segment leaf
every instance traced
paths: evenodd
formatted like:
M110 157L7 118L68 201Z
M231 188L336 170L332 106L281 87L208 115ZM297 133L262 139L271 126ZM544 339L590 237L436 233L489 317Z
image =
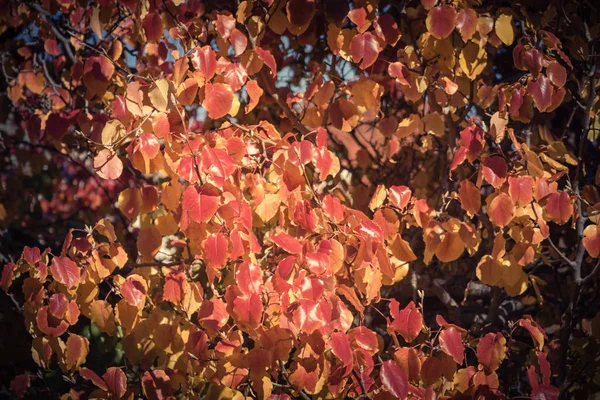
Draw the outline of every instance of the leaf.
M164 300L168 301L176 305L181 305L182 302L188 289L188 284L186 276L184 272L172 271L166 276L163 291L163 296Z
M120 140L125 134L125 128L119 120L109 120L105 125L102 131L101 140L102 144L108 146L113 144Z
M569 220L573 214L573 205L570 197L568 193L564 191L558 193L554 193L550 195L547 199L545 209L547 217L558 224L562 225L569 221Z
M410 262L416 260L417 258L413 251L408 244L400 235L396 235L395 239L389 247L395 257L399 260L405 262Z
M357 63L361 61L360 68L364 70L374 64L381 50L377 37L369 32L368 32L354 36L350 44L350 49L353 62Z
M462 341L462 336L460 332L453 326L443 329L439 336L440 345L442 350L447 354L452 357L457 364L462 365L464 358L464 351L465 347Z
M480 363L490 371L495 371L500 366L506 355L506 340L501 333L489 333L482 337L477 346L476 351L477 357Z
M498 17L495 23L495 30L496 34L500 39L506 46L510 46L514 41L514 29L512 23L512 15L503 14Z
M567 74L566 70L558 61L553 61L547 66L546 71L547 76L550 81L558 88L560 88L564 86L566 82Z
M477 214L481 206L481 196L480 191L473 183L468 180L463 180L460 184L458 191L458 196L461 203L463 209L472 217Z
M261 89L256 80L249 80L246 84L246 88L249 98L248 103L245 108L245 113L247 114L253 110L259 102L264 92L262 88Z
M378 185L369 203L369 210L370 208L373 212L374 211L380 207L383 203L386 198L387 195L386 190L384 185Z
M103 300L95 300L90 304L89 309L89 317L92 322L97 326L99 330L108 334L108 335L112 335L116 329L114 317L113 309L112 305L107 302Z
M351 367L353 363L353 354L347 334L343 332L334 332L331 336L330 344L333 354L347 367Z
M100 6L95 6L97 7L94 7L90 16L90 20L89 24L91 29L97 37L101 40L103 39L102 28L100 20Z
M584 229L583 236L584 236L582 241L583 245L589 254L593 258L597 258L600 254L600 225L593 224L588 226Z
M59 257L54 257L51 265L50 270L55 280L63 284L69 288L75 287L79 284L81 277L80 278L81 271L80 267L74 262L69 258L65 256Z
M235 275L237 284L239 288L242 293L249 296L255 294L260 294L262 291L262 278L263 274L261 268L257 265L253 263L243 262L238 268Z
M472 38L475 33L477 29L477 24L478 20L476 11L471 8L463 8L458 12L456 19L456 28L459 32L464 42L466 42Z
M142 277L136 274L128 276L124 283L120 287L120 291L121 295L125 300L129 304L138 308L138 309L142 309L144 306L147 293L147 285Z
M524 207L531 203L533 197L533 193L534 179L530 176L526 176L512 177L512 176L508 178L509 188L509 194L515 204L519 206Z
M504 193L499 193L490 203L487 212L491 222L495 225L500 227L504 227L512 220L514 212L514 203L510 197Z
M127 379L124 372L120 368L114 367L109 367L103 376L103 380L107 383L106 384L108 392L114 394L118 399L122 398L125 394L127 390Z
M459 258L463 253L465 248L465 244L462 239L458 232L450 232L448 231L443 234L441 241L436 248L435 253L436 256L440 261L448 263L453 261Z
M401 209L407 207L412 195L411 191L408 187L404 186L391 186L389 189L389 198L393 205Z
M158 253L162 246L162 236L159 230L154 226L150 226L145 228L144 228L139 232L138 237L137 243L138 251L146 258L151 258Z
M211 234L206 240L204 246L204 256L209 266L217 268L223 267L226 263L229 257L229 241L225 235L221 233L217 233L215 234Z
M401 368L393 360L389 360L382 363L380 373L380 378L385 389L391 394L397 398L404 399L408 394L408 380L405 371Z
M153 83L149 90L148 95L151 103L158 111L163 112L168 112L172 109L174 105L172 101L173 95L175 92L174 87L171 81L166 79L167 78L163 78Z
M162 39L164 31L163 23L159 12L151 12L146 15L143 21L143 27L146 35L146 39L151 42L158 42Z
M499 156L486 157L483 161L483 165L482 172L484 177L493 187L497 189L501 187L506 180L508 171L508 166L506 162L503 157Z
M490 122L491 127L489 132L491 137L493 138L495 143L501 143L505 136L505 130L508 123L508 119L506 115L501 115L500 112L497 112L492 115Z
M431 34L434 37L438 39L443 39L449 36L454 31L456 24L457 14L454 7L445 4L445 5L434 7L428 13L426 20L427 29Z
M487 53L484 47L481 45L470 40L462 49L459 58L459 64L465 75L471 80L475 80L484 70L487 64Z
M536 106L540 112L545 112L552 104L552 98L554 94L554 89L549 79L542 75L536 80L529 82L527 88L527 92L533 99Z
M192 51L191 58L192 64L196 70L200 72L206 81L210 80L214 75L217 69L217 65L216 54L212 48L208 45L201 48L197 47Z
M297 241L294 237L284 233L279 233L271 236L271 240L278 246L285 250L287 252L291 254L302 254L302 247L301 243Z
M187 212L190 218L194 221L199 223L206 222L213 217L219 206L219 197L215 196L211 193L195 186L190 186L183 192L182 210Z
M121 176L123 169L123 164L119 157L114 153L107 149L102 149L94 158L94 168L99 176L104 179L117 179Z
M395 299L390 304L390 313L393 319L391 326L401 334L407 342L410 342L418 336L422 328L422 324L423 320L420 312L412 301L403 309L399 311L399 304Z
M74 334L69 334L66 344L66 365L69 370L78 369L80 365L84 364L89 351L89 341L84 337Z
M543 328L533 320L530 316L527 315L519 320L519 325L527 330L531 336L534 343L535 347L539 352L543 350L546 334Z
M143 156L147 160L152 160L157 156L160 151L160 144L157 138L154 134L148 133L143 133L136 138L136 148Z
M209 117L212 119L218 119L223 117L228 114L233 105L234 95L230 85L222 83L209 84L211 83L205 85L205 97L202 105L208 112Z
M90 369L86 367L82 367L79 371L80 376L87 380L91 381L91 382L99 388L105 391L108 391L108 387L102 378L95 373L95 372Z

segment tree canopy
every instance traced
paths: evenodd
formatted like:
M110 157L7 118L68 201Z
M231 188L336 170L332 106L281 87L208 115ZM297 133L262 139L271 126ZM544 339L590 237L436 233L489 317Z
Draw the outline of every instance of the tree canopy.
M592 1L377 0L81 1L47 0L4 3L0 11L0 132L0 258L2 262L0 315L7 328L0 341L0 349L8 354L0 372L0 393L21 398L202 399L288 399L585 398L600 391L600 302L597 273L600 268L599 71L600 7Z

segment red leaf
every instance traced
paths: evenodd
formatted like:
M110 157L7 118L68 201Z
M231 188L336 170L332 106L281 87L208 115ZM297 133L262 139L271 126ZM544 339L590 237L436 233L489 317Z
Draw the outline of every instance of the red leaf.
M243 262L245 263L240 264L236 272L236 282L241 292L247 295L258 294L262 293L263 273L259 266L253 263Z
M233 104L234 94L231 87L229 85L222 83L215 83L213 84L209 83L205 85L205 97L202 106L208 111L208 116L212 119L218 119L223 117L228 114Z
M537 80L529 82L527 88L527 93L532 97L534 101L536 106L540 112L546 111L552 104L552 98L554 93L554 89L552 85L549 80L545 76L541 75Z
M390 304L390 313L394 320L391 325L402 335L407 342L410 342L418 336L421 330L423 321L421 313L416 307L415 303L411 301L405 308L400 311L399 308L399 304L396 300L392 300Z
M146 34L147 40L153 42L157 42L161 40L163 36L164 32L163 24L161 16L158 12L151 12L144 18L143 23L143 27Z
M376 34L388 44L394 47L400 37L399 29L397 24L393 17L389 14L382 14L384 15L377 16L373 24L375 29Z
M140 151L144 158L148 160L154 159L160 151L160 144L157 138L154 134L148 133L143 133L136 138L136 150Z
M372 65L376 60L381 50L377 38L369 32L365 32L365 33L354 36L350 44L350 50L353 62L357 63L361 61L360 68L364 70Z
M564 191L559 193L554 193L549 196L547 200L545 208L546 214L550 219L557 223L562 225L569 221L573 213L573 205L570 197L567 192Z
M394 62L389 64L388 69L388 74L396 79L399 83L410 87L411 86L409 81L407 81L407 77L409 77L410 72L406 66L400 62Z
M213 217L219 206L219 197L213 195L207 191L203 191L203 188L198 188L195 186L189 186L183 194L182 209L187 212L190 218L196 222L201 223L206 222Z
M401 368L393 360L387 360L381 366L380 377L383 385L387 391L397 398L405 398L408 394L408 380L405 371Z
M256 47L255 50L259 57L270 69L273 76L277 75L277 68L276 61L274 57L270 51L263 49L259 47Z
M483 163L482 173L487 182L488 182L496 189L502 186L506 179L508 171L508 167L503 157L499 156L486 157Z
M543 54L537 49L523 49L522 58L523 66L531 72L535 77L541 72L543 65Z
M353 363L352 349L351 349L347 334L343 332L334 332L331 336L330 344L334 355L339 358L346 367L351 367Z
M162 400L170 398L174 391L170 384L170 377L166 374L164 370L159 369L155 369L150 371L146 371L142 377L142 387L146 397L150 400Z
M457 364L462 365L464 358L464 346L462 342L462 337L460 332L454 327L450 327L442 330L439 337L440 344L442 351L451 356Z
M141 282L137 279L133 279L129 276L126 281L121 285L120 290L122 296L128 304L140 308L145 302L146 293L146 289Z
M228 259L229 255L229 249L228 251L229 242L226 236L220 232L216 234L211 234L206 240L204 246L204 256L209 266L219 268L223 267L226 263Z
M226 325L229 319L229 315L227 311L226 304L221 299L215 298L217 299L204 300L197 314L199 323L201 327L208 331L209 334L213 335L217 333L220 329Z
M556 61L552 61L548 66L546 70L546 74L549 79L556 87L560 88L564 86L566 82L566 70L561 64Z
M10 386L11 391L13 391L19 399L23 397L27 391L30 385L30 378L29 374L19 374L11 381Z
M506 340L501 333L489 333L479 340L476 351L479 362L492 371L496 370L504 359L506 350L505 348Z
M22 253L22 256L28 264L33 265L40 261L41 261L41 253L39 248L37 247L32 248L28 246L25 246Z
M455 8L449 5L443 5L432 8L429 12L426 21L428 31L437 39L442 39L449 36L455 28L457 15Z
M202 152L202 164L203 170L209 174L213 182L219 187L223 187L225 182L236 170L236 162L232 157L228 155L227 150L222 148L213 148L209 146L205 146Z
M494 198L489 205L487 212L491 222L496 226L503 227L507 225L512 219L514 211L514 204L510 197L504 193L501 193Z
M513 177L512 176L508 178L509 188L509 195L517 205L522 206L526 206L532 201L533 197L533 187L535 182L531 176L527 176Z
M106 383L107 388L109 392L113 394L118 398L120 398L124 396L127 390L127 379L125 373L120 369L116 367L109 367L103 376L103 378Z
M201 72L206 80L211 79L214 75L216 71L217 67L216 53L214 51L211 47L207 45L201 48L197 47L192 51L191 60L193 65L195 69Z
M93 161L94 168L99 176L104 179L112 180L117 179L121 176L123 169L123 163L115 153L108 149L102 149L94 158L94 163Z
M248 79L248 75L245 67L241 63L237 62L235 63L231 63L225 67L224 73L223 73L226 83L231 86L231 89L235 92L241 89Z
M408 204L410 200L412 195L411 191L408 187L404 186L391 186L389 189L389 197L391 202L397 207L401 209L405 208Z
M108 387L104 380L93 371L90 369L86 367L82 367L79 371L80 376L87 380L91 381L91 382L99 388L105 391L108 391Z
M236 24L236 20L233 16L221 13L220 12L217 16L216 26L217 32L221 35L222 39L227 40L232 32L235 28Z
M302 245L293 237L289 235L284 233L279 234L273 235L272 234L271 239L275 244L283 249L289 253L294 254L302 254Z
M75 287L79 284L80 278L80 268L70 258L63 256L61 257L54 257L50 269L52 274L55 280L63 284L69 288Z
M42 332L46 334L55 337L59 337L68 330L69 324L64 320L51 315L48 306L44 306L39 309L36 315L36 322L38 329Z
M311 21L316 9L316 5L314 0L289 0L286 7L288 21L293 25L300 27L306 25Z
M460 10L456 18L456 28L461 35L462 39L466 42L471 39L475 32L476 32L478 19L477 13L471 8L464 8Z
M163 299L177 305L181 304L181 303L184 298L186 290L187 284L186 276L184 272L179 272L173 271L166 275L163 295Z
M230 42L233 47L235 56L239 56L246 50L248 41L246 36L241 31L237 29L232 29L230 37Z

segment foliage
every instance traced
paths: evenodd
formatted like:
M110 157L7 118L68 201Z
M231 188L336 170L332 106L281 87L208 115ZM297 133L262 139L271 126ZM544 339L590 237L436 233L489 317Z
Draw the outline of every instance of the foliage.
M38 3L8 3L0 10L4 109L0 223L6 230L2 253L8 256L0 284L18 305L31 340L31 355L39 370L15 371L10 387L20 398L43 388L62 398L369 398L584 398L597 391L600 332L596 273L600 265L600 220L597 70L598 8L588 1L538 2L323 0L248 0L233 2L100 0L94 3L49 0Z

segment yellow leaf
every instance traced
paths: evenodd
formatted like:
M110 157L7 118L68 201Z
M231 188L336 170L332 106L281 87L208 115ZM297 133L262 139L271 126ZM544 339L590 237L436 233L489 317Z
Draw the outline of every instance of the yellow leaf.
M257 214L263 222L267 222L275 216L279 210L279 206L281 202L277 194L266 194L262 202L257 206L255 210Z
M158 111L165 112L169 112L173 106L172 95L174 92L173 84L169 80L162 78L154 83L148 92L148 96L152 104Z
M475 80L483 71L487 64L487 53L484 47L477 43L471 41L462 48L459 59L459 64L465 75L471 80Z
M384 185L380 184L377 188L369 204L369 208L373 211L374 211L382 205L387 195L386 190Z
M496 20L495 29L496 34L505 45L508 46L512 45L514 38L514 29L512 23L513 16L509 15L503 14Z
M92 14L90 18L90 27L91 29L96 35L99 39L103 39L102 31L102 27L101 27L99 15L100 13L100 7L98 6L93 8Z
M119 120L111 120L106 123L102 131L101 136L101 140L102 144L106 145L110 145L118 141L124 136L125 132L125 128Z

